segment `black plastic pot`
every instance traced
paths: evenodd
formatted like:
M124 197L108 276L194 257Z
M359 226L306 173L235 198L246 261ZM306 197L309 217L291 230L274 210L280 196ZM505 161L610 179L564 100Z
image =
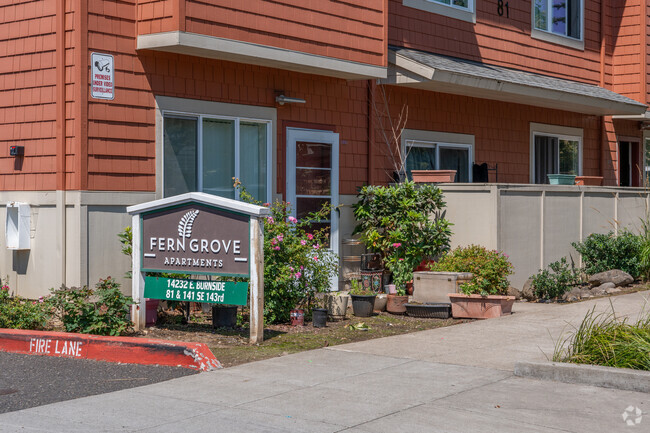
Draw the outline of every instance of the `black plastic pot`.
M376 295L350 295L352 300L353 310L353 314L358 317L369 317L373 315L374 306Z
M213 328L231 328L235 327L237 320L237 306L222 305L212 306L212 318Z
M322 327L326 327L327 317L327 309L319 308L317 308L312 310L312 321L313 327L321 328Z

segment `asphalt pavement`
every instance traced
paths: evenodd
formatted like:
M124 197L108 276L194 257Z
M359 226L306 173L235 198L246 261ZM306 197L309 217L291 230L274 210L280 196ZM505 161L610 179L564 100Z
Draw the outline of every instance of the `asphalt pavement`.
M127 364L121 364L89 360L18 354L0 352L0 413L4 413L57 402L151 384L198 373L185 368Z

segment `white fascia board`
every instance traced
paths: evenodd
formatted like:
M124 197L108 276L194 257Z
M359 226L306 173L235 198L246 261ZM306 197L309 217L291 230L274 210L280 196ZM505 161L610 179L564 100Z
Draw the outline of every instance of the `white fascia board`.
M612 116L613 119L618 120L622 120L643 121L650 121L650 111L646 111L645 113L636 115L616 115Z
M142 35L137 36L137 50L149 50L162 51L230 61L312 74L328 76L351 80L360 79L387 78L387 67L372 65L275 47L199 34L177 31L167 32Z
M191 192L175 196L127 207L127 212L132 215L153 211L171 206L194 202L205 205L212 206L256 217L262 217L270 214L270 209L265 207L199 192Z
M399 55L389 55L389 63L393 63L397 67L389 66L390 75L384 83L414 87L439 92L502 101L594 115L630 115L637 116L646 112L647 107L641 103L633 104L573 93L502 81L494 79L436 69L403 57Z

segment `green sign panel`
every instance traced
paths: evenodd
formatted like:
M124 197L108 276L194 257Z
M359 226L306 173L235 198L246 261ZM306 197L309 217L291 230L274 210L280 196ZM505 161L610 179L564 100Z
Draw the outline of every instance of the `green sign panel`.
M246 305L248 293L248 282L231 282L165 278L159 277L145 277L144 298L167 300L212 303L236 305Z

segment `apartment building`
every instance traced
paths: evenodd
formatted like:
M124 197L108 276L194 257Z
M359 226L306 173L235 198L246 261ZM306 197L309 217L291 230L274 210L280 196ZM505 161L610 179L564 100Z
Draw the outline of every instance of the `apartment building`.
M244 0L0 0L0 202L10 204L3 213L17 229L0 254L0 269L21 296L35 297L62 283L82 286L110 274L119 279L129 266L129 258L120 254L117 233L130 223L124 207L193 190L238 199L231 178L236 177L261 202L282 198L292 203L298 217L328 201L335 205L352 204L359 185L390 183L395 175L395 145L400 148L408 169L457 169L456 183L544 184L550 172L603 177L604 185L642 186L645 172L648 37L646 33L647 4L576 0L489 1L467 0ZM337 251L354 224L348 206L331 217L331 247Z

